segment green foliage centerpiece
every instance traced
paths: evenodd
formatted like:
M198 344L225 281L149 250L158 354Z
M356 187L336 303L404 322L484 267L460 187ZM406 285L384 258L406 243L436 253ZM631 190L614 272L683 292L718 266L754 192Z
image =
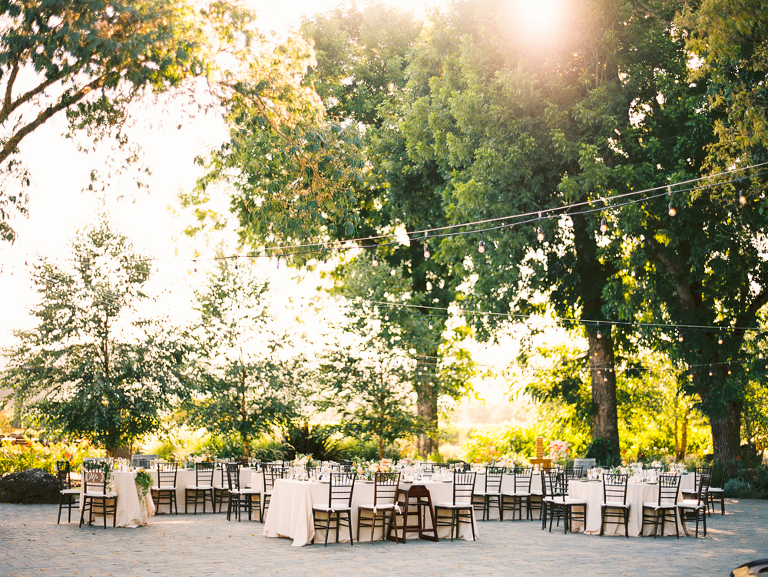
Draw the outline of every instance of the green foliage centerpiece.
M154 480L152 476L149 472L142 468L140 468L137 473L135 477L135 483L139 494L141 499L144 499L154 484Z

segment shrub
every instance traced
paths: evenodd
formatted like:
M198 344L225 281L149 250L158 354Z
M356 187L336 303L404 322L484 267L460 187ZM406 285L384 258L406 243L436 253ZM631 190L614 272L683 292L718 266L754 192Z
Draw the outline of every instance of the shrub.
M752 485L748 482L738 478L734 478L727 481L724 488L724 493L726 497L749 498L753 498L755 495L755 491Z
M326 426L315 426L310 428L309 422L290 427L285 431L284 443L286 456L288 460L294 459L296 454L312 455L315 460L322 461L336 461L342 458L337 439L332 438L336 431L336 427Z
M94 448L89 442L71 443L51 443L46 446L36 442L29 446L16 445L11 442L5 441L0 444L0 475L16 472L20 472L32 468L40 468L51 474L55 474L57 460L70 460L73 471L81 468L83 457L100 457L106 455L103 450Z
M614 450L611 440L607 438L597 437L592 440L587 447L586 458L594 458L597 465L610 467L620 465L620 459Z
M499 460L503 457L520 454L527 457L535 455L535 445L536 433L531 429L527 429L509 426L501 428L501 427L478 429L471 432L459 453L466 462L490 462Z

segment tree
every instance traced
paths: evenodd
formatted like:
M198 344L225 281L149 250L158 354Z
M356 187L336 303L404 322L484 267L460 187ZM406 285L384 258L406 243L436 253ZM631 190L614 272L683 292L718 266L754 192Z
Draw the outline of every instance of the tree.
M428 456L437 450L439 402L441 398L459 398L470 389L468 373L456 379L456 364L446 356L448 349L458 350L457 337L469 334L462 329L446 332L447 309L455 297L448 266L426 256L421 236L417 230L445 223L434 163L412 164L406 161L404 141L398 127L402 103L406 96L407 70L422 24L409 14L375 2L362 11L350 5L304 21L302 32L314 42L318 63L309 69L308 79L316 88L331 116L339 122L362 127L361 151L369 167L355 187L358 237L364 237L358 243L365 251L339 265L334 272L337 292L353 300L391 302L393 306L367 307L368 312L386 326L379 336L385 339L402 339L397 345L410 349L425 363L422 378L413 380L418 415L427 424L418 442L419 455ZM392 235L399 227L408 233L408 244L392 243ZM452 366L449 372L427 370L427 364ZM382 264L378 270L372 266L373 252ZM445 310L433 315L432 307Z
M128 142L122 129L132 104L148 92L160 93L179 86L185 79L203 72L207 66L206 39L202 17L187 0L171 3L161 0L127 0L120 2L106 3L101 0L67 0L55 2L34 0L30 1L8 1L0 3L0 92L2 99L0 110L0 171L29 180L17 156L20 142L59 113L66 113L70 131L85 130L95 141L113 133L121 145ZM0 234L4 240L14 240L16 234L7 222L13 206L23 210L26 197L23 193L15 194L6 189L0 197ZM205 13L213 22L218 15L229 11L225 2L217 2Z
M384 346L381 341L369 340L356 349L339 347L326 355L321 369L326 389L325 398L318 403L319 408L334 410L340 418L340 431L349 436L366 440L375 440L378 447L379 458L384 458L384 449L398 440L414 436L421 431L423 424L414 412L410 385L418 364L402 351L393 350Z
M254 436L288 424L302 413L302 385L306 380L304 364L300 358L286 356L284 347L288 343L270 331L268 305L269 283L256 277L250 267L240 267L220 258L217 269L209 276L207 286L196 294L196 307L200 314L200 323L195 332L197 336L197 353L196 394L184 403L185 419L189 424L222 434L237 433L242 439L245 457L250 457L250 443Z
M2 374L2 384L11 391L10 397L17 412L28 415L38 426L102 444L112 456L119 447L128 447L144 434L156 431L164 414L186 393L188 349L183 336L161 329L150 320L135 319L134 309L148 298L143 288L150 275L150 260L134 251L129 240L113 229L105 216L98 223L79 232L73 244L71 261L59 263L42 259L33 266L32 277L42 301L31 311L38 325L30 330L15 331L19 344L5 351L9 364Z

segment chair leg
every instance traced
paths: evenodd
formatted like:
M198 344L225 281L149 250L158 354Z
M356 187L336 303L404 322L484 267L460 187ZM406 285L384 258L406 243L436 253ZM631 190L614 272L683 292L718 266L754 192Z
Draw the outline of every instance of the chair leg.
M351 527L352 523L351 522L351 511L347 511L348 523L348 529L350 540L351 547L352 546L354 546L353 533ZM373 530L374 532L375 522L375 517L374 520L374 524L373 522L374 527L371 528L371 542L372 544Z
M628 538L628 527L629 513L629 509L624 509L624 517L625 533L625 537Z

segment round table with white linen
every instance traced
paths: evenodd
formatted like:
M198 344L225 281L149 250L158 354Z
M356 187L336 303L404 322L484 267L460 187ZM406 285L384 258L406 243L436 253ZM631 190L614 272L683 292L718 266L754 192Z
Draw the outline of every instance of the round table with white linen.
M133 528L148 525L148 518L155 513L155 507L149 491L142 501L140 500L139 491L135 483L135 472L112 470L111 491L117 494L115 526ZM81 486L80 504L82 509L84 486Z
M601 507L604 497L602 481L572 480L568 486L569 497L587 501L586 527L582 527L581 523L574 522L573 531L583 530L584 534L599 535L602 521ZM643 502L656 502L658 498L658 483L635 483L630 480L627 487L626 501L630 506L628 532L630 536L637 536L641 535L643 506ZM605 524L604 535L624 535L624 525L612 524ZM669 521L665 524L664 535L675 535L675 528L673 522ZM646 524L644 535L653 535L654 526ZM685 524L678 519L678 524L681 534L687 535ZM682 499L680 490L678 499ZM661 527L659 527L659 536L661 533Z

